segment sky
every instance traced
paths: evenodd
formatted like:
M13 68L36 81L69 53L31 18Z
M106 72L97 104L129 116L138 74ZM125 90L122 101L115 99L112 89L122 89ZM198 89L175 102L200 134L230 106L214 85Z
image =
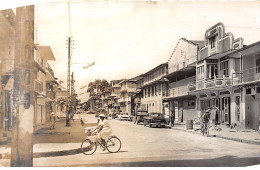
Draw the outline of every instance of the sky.
M80 64L72 64L71 70L74 72L76 82L75 84L77 93L83 93L86 89L80 90L79 88L96 79L105 79L109 80L131 78L146 72L158 65L167 61L171 54L179 39L183 37L189 40L204 40L204 35L206 30L221 21L225 26L225 31L233 33L234 38L242 37L246 45L260 40L260 1L248 2L181 2L177 1L167 2L146 2L142 1L134 2L124 2L120 1L112 2L96 1L72 0L70 4L71 22L71 32L74 42L71 62ZM47 3L41 3L35 6L35 22L37 29L37 42L41 45L50 45L57 61L48 61L53 69L56 77L64 82L63 86L66 87L67 71L67 53L66 42L67 38L70 34L69 29L68 5L67 1L58 0ZM83 69L84 66L95 61L95 65L87 69Z

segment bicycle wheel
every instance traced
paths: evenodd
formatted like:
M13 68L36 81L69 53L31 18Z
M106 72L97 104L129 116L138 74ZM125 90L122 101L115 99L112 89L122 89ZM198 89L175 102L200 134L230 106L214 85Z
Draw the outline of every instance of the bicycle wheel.
M106 146L107 150L111 153L117 153L121 148L121 143L120 139L115 136L113 136L109 138L106 144Z
M97 147L96 143L91 142L89 139L85 139L82 143L81 145L81 149L82 153L86 155L90 155L94 153L96 151Z

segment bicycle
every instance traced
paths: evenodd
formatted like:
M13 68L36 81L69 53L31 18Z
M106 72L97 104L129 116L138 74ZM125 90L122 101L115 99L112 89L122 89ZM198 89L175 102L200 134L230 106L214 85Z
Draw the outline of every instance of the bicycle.
M96 142L92 142L89 138L88 136L92 136L96 134L94 133L90 133L91 129L88 129L87 133L87 137L81 144L81 150L83 154L87 155L91 155L96 151L98 143L103 151L107 150L111 153L118 153L121 148L121 142L119 138L115 136L110 136L107 141L104 142L106 143L103 143L98 140Z
M201 132L203 135L204 137L204 134L208 134L206 135L209 136L209 124L205 122L204 121L201 125Z

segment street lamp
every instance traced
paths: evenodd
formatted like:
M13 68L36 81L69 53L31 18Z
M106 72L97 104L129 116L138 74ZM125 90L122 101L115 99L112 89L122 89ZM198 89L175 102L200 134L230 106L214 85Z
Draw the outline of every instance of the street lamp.
M87 65L82 68L85 69L86 69L96 64L95 63L95 62L92 63Z

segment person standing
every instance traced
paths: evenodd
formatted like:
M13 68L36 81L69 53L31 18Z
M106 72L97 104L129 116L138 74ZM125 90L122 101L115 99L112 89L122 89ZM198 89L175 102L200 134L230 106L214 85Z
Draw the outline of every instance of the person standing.
M174 126L175 115L173 111L171 111L171 118L170 116L171 120L170 119L171 122L171 127L175 127Z
M53 111L52 112L50 118L51 125L50 123L50 129L54 129L55 123L55 115Z

